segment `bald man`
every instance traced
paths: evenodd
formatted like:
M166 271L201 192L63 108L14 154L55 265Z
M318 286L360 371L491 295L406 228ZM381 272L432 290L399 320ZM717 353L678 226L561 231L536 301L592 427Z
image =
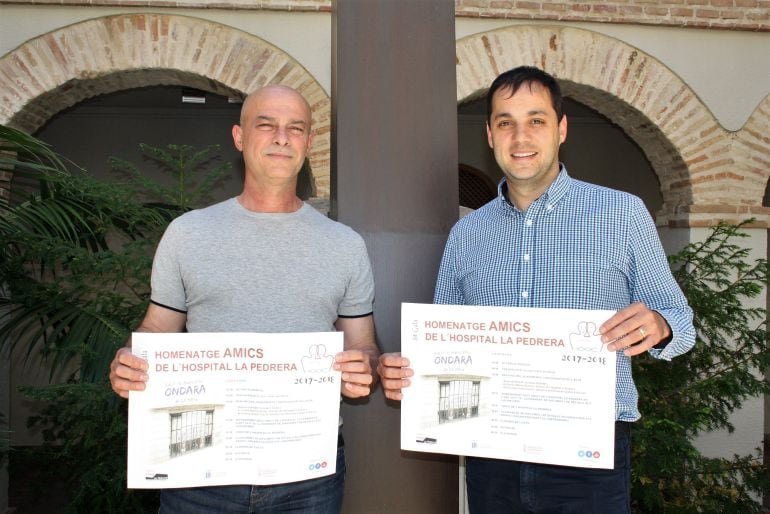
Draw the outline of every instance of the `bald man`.
M297 178L313 141L311 110L306 100L296 91L284 86L268 86L249 95L242 105L240 123L232 128L233 143L243 155L246 170L242 194L207 208L186 213L170 223L158 247L153 263L151 301L137 332L251 332L258 333L344 331L344 350L335 356L334 367L342 372L341 394L350 398L367 397L375 383L374 369L379 355L372 314L374 289L370 263L363 239L348 227L326 218L296 195ZM240 485L162 490L160 514L287 512L329 514L341 511L345 469L343 441L339 436L336 474L312 480L267 486ZM132 354L130 338L111 363L110 381L114 392L127 399L129 391L143 391L148 377L147 362Z

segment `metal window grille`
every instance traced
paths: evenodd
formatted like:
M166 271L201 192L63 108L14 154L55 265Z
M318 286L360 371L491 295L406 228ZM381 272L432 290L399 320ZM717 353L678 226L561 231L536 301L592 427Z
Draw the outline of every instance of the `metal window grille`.
M479 413L480 385L480 381L476 380L453 380L449 381L439 381L439 409L438 413L439 423L444 423L459 419L478 417Z
M188 452L211 446L212 445L213 423L214 410L197 410L178 413L174 413L170 414L170 456L175 457Z

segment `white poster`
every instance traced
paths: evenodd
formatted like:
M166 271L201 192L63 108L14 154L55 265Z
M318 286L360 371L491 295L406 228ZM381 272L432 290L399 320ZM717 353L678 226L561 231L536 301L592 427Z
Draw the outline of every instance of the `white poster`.
M147 360L149 380L144 391L129 394L128 488L164 488L238 484L268 485L321 477L335 473L339 421L340 373L332 369L334 355L343 349L343 334L339 332L258 334L236 333L133 333L132 351Z
M601 343L598 327L613 315L613 311L434 305L403 303L402 308L402 355L409 358L414 372L411 386L404 389L401 407L401 448L407 450L483 457L593 468L612 468L614 464L615 382L616 354Z

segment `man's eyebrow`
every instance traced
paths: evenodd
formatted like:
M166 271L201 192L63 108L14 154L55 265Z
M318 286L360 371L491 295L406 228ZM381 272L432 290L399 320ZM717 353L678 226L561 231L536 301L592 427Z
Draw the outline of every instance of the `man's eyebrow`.
M527 112L527 116L543 116L548 114L547 110L541 109L534 109ZM510 118L513 116L508 112L500 112L493 116L494 119L505 118Z
M258 115L255 117L255 121L266 121L275 122L276 118L270 116L264 115ZM298 119L296 120L290 120L289 123L291 125L295 125L300 124L307 127L308 123L304 120Z

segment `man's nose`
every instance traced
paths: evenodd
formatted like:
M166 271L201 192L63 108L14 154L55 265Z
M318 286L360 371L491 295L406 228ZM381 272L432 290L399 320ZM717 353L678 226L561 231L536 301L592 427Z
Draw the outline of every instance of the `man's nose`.
M512 130L512 138L516 141L527 141L529 138L529 134L526 126L516 125Z
M288 145L289 140L288 135L288 131L286 127L278 127L275 132L274 139L274 143L283 146Z

